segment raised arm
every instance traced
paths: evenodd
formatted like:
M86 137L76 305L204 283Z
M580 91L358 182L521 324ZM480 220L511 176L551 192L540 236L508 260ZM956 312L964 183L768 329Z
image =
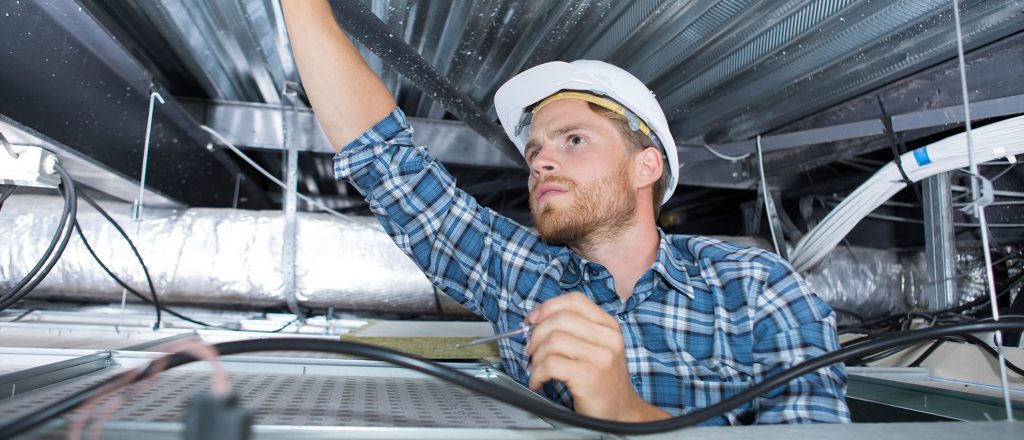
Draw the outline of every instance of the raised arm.
M289 36L304 88L307 92L315 113L330 142L338 151L390 113L396 106L396 102L382 82L364 61L355 47L337 24L327 0L283 0L282 5Z

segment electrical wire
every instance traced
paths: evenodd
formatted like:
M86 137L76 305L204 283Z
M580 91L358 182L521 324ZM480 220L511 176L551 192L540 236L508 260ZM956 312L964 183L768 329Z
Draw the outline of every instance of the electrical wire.
M894 162L883 167L852 193L797 243L790 260L796 271L806 271L819 262L867 215L906 186ZM974 154L965 154L966 133L960 133L902 155L904 169L911 181L919 181L930 176L962 167L970 160L987 161L1024 152L1024 115L998 122L973 130Z
M210 134L220 143L224 145L263 175L286 191L289 189L287 185L259 165L219 133L209 127L201 124L200 128ZM351 218L335 210L328 207L319 201L297 192L296 196L310 204L318 207L340 219L351 222Z
M61 183L58 188L65 199L63 211L54 236L43 255L28 273L6 294L0 297L0 310L4 310L20 300L30 292L45 278L62 255L68 244L77 214L77 194L74 182L63 167L59 163L54 167L61 178Z
M78 194L90 205L109 223L113 226L118 233L127 243L131 249L133 254L143 270L152 300L132 287L111 271L98 256L82 232L76 221L75 228L86 249L92 257L106 274L120 286L141 300L155 307L157 315L157 328L161 320L161 311L165 312L180 319L200 326L225 330L265 333L278 333L290 326L299 319L298 317L277 329L267 331L255 330L248 330L207 323L187 316L160 303L148 268L137 248L119 223L110 216L108 212L87 194L83 192Z
M743 160L751 156L749 152L739 156L731 156L723 154L715 150L707 144L703 144L703 147L713 155L721 159L731 161L738 161Z
M381 361L423 373L549 419L582 428L619 434L635 435L661 433L681 429L724 414L733 409L799 377L830 365L912 343L954 335L1003 330L1024 329L1024 320L1005 319L997 322L969 323L910 331L878 338L853 347L844 348L798 364L713 405L682 415L658 421L637 423L612 421L585 416L538 400L536 396L512 392L439 363L382 347L352 342L305 338L284 338L254 339L219 343L214 346L221 356L264 351L309 351L334 353ZM117 381L127 374L134 374L133 382L147 378L151 372L148 366L143 374L123 373L84 389L0 426L0 438L11 438L78 407L109 383ZM165 366L169 369L196 361L194 357L176 353L168 356Z
M976 336L969 334L959 335L969 342L977 346L998 361L999 360L998 351L990 345ZM1016 365L1009 360L1004 358L1004 363L1008 369L1021 376L1024 377L1024 369Z
M878 335L898 330L905 329L912 317L921 317L938 324L948 324L960 322L964 318L963 314L973 314L973 309L988 305L990 299L986 294L964 304L940 310L928 311L912 311L878 318L868 321L861 322L852 326L841 326L837 329L839 335L851 333L863 333L867 335L844 342L843 346L851 346L864 341L869 340ZM1009 294L1016 286L1024 281L1024 270L1008 281L1001 291L995 297L1000 298Z

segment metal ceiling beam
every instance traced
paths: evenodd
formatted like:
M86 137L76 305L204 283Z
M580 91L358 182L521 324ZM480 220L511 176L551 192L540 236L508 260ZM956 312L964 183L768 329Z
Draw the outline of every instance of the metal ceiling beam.
M869 120L762 137L762 151L766 153L800 147L881 135L885 133L885 128L881 119ZM898 115L891 117L894 131L901 132L926 128L933 128L963 122L963 105L956 105L937 109ZM1024 94L969 104L973 118L978 120L1024 113ZM747 140L720 145L709 145L715 152L730 156L738 156L754 152L756 140ZM696 162L720 159L705 147L686 146L679 149L682 160L689 162Z
M184 105L196 118L223 135L239 147L280 150L283 143L281 120L281 107L246 103L210 102L183 100ZM516 169L517 164L506 158L489 142L463 122L409 117L409 121L415 130L414 138L417 144L427 146L433 156L446 163L461 165ZM301 151L330 154L335 152L310 109L297 108L288 110L294 112L293 127L289 135L289 143L294 143Z
M154 87L152 77L89 13L74 2L39 0L0 3L0 28L4 29L5 38L0 39L0 53L4 54L4 68L0 70L0 113L110 169L113 174L133 179L140 177L150 89ZM167 103L158 107L155 113L147 181L150 186L170 198L191 205L230 206L234 188L233 175L225 167L230 161L206 150L207 138L198 130L197 123L166 93Z

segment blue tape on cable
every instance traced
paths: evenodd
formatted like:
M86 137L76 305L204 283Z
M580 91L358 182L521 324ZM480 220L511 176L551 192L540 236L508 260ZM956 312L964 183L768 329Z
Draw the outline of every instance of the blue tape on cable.
M912 151L916 161L919 166L929 165L932 162L928 154L927 150L927 146L916 149Z

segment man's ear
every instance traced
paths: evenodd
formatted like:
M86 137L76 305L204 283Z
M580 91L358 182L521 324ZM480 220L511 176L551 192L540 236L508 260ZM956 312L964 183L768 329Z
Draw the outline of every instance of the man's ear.
M652 187L662 176L664 166L661 153L657 148L649 147L640 152L636 158L638 185L640 187Z

